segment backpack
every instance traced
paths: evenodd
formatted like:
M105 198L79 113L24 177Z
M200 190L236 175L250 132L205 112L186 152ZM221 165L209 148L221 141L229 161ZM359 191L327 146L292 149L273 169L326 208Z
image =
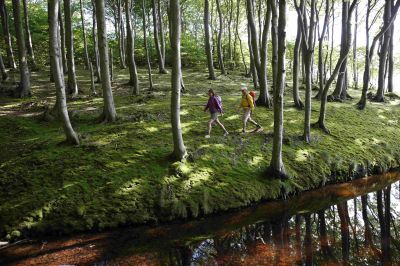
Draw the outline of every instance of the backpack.
M252 91L248 93L250 94L249 95L252 97L253 105L256 106L256 101L255 100L256 96L256 92Z
M216 101L217 105L220 109L221 113L223 109L222 108L222 99L219 95L215 95L214 98Z

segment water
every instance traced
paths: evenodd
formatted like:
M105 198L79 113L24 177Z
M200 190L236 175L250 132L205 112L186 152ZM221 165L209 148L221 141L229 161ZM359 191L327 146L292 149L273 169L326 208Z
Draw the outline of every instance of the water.
M200 220L164 225L156 227L144 227L129 228L94 234L76 235L72 237L54 239L40 240L30 243L23 243L0 251L0 265L63 265L67 264L92 265L295 265L355 265L400 264L400 173L392 173L356 180L350 183L335 185L304 193L288 200L264 203L238 211L213 216Z

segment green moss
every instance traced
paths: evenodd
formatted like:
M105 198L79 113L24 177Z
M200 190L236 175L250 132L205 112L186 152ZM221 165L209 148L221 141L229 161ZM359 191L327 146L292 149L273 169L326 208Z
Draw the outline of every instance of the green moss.
M172 148L169 110L170 100L169 75L153 75L156 88L155 92L144 90L140 96L130 96L128 87L122 86L128 79L127 71L116 72L117 81L114 85L115 100L119 119L115 124L99 124L97 118L102 108L102 98L89 97L89 81L79 78L79 84L83 94L69 102L73 125L81 137L81 146L73 147L63 144L64 137L59 122L43 122L40 114L46 107L45 101L53 101L54 89L47 81L46 73L39 72L33 79L35 98L20 100L0 98L0 208L0 237L8 235L10 239L21 237L14 232L30 233L70 232L114 227L129 224L148 223L196 217L245 206L261 200L270 200L320 186L328 183L346 181L359 172L381 172L400 166L400 148L398 144L400 137L400 108L396 100L383 104L369 104L366 110L358 111L355 107L355 102L328 103L327 124L333 135L326 135L316 129L312 130L313 142L307 146L301 139L304 113L291 107L290 93L286 94L283 157L286 170L291 179L285 180L274 180L264 174L271 158L272 146L273 111L258 106L253 117L264 126L264 132L241 135L240 115L234 111L240 98L237 84L252 82L234 72L215 81L205 80L205 74L189 70L183 72L188 93L182 95L182 129L189 156L185 162L171 163L169 158ZM209 115L203 112L203 106L207 100L205 92L212 87L222 96L225 112L221 120L231 134L225 138L221 129L214 126L211 139L205 139L206 125ZM317 120L320 102L315 101L313 105L312 120ZM141 69L139 73L144 88L145 70ZM87 76L86 72L79 70L79 77ZM358 97L359 92L351 90L352 96Z

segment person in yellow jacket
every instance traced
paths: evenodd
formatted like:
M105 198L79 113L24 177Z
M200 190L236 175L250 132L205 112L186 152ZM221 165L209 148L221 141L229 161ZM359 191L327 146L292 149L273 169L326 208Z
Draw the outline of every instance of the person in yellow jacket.
M239 108L243 110L243 118L242 116L243 126L242 133L246 133L247 120L248 121L249 121L256 126L256 130L262 129L261 128L261 127L258 123L253 120L251 116L253 111L254 111L255 106L253 101L253 97L248 93L247 87L243 86L241 87L242 97Z

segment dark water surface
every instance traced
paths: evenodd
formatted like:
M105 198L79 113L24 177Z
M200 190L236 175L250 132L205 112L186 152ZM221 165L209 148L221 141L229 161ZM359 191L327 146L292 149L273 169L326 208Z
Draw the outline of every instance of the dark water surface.
M390 173L380 176L374 176L356 180L350 183L329 186L302 194L285 201L277 201L264 203L237 211L209 217L199 220L163 225L156 227L145 226L133 228L128 228L94 234L84 234L61 238L45 238L0 249L0 265L347 265L400 265L400 173Z

